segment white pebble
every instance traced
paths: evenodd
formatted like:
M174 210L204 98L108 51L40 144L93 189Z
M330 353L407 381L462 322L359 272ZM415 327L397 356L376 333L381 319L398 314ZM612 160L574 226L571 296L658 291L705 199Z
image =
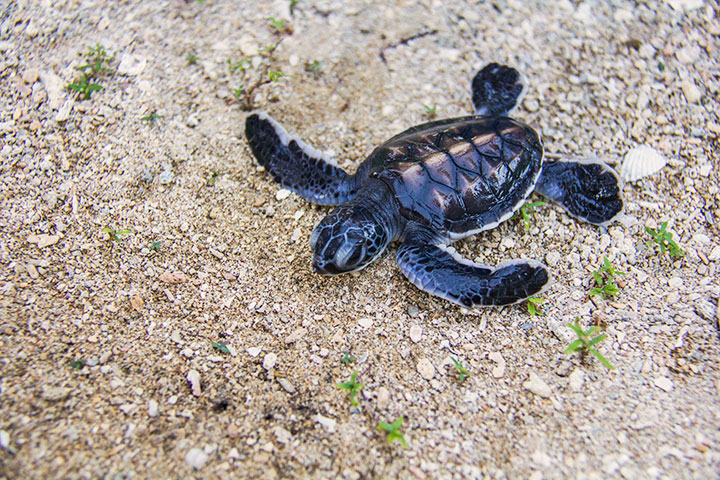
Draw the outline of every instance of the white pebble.
M191 467L197 470L201 469L205 464L208 461L209 457L204 451L198 448L192 448L186 453L185 459L186 463Z
M414 343L418 343L421 339L422 333L423 332L422 327L416 324L410 327L410 329L409 334L411 339Z
M669 392L673 390L674 387L672 381L666 377L657 377L654 382L655 386L665 391L665 392Z
M416 366L417 370L424 379L429 380L433 378L435 373L435 369L431 362L428 359L424 358L418 362Z
M686 98L689 103L696 103L702 98L702 92L693 81L685 80L680 85Z
M541 397L546 398L550 397L552 392L550 387L542 378L531 372L529 380L523 383L523 387L535 394Z
M548 266L552 267L557 266L558 263L561 257L561 256L558 252L552 251L553 252L548 252L545 257L545 260Z
M331 433L335 432L336 420L322 415L318 414L315 418L317 422L324 426Z
M574 391L578 391L582 388L584 381L585 377L585 373L581 370L576 368L569 376L569 382L570 388Z
M0 430L0 447L4 448L5 449L9 449L10 443L10 439L9 434L8 432L4 430Z
M371 328L373 322L371 318L365 317L358 319L358 322L359 326L365 329L367 329Z
M159 411L159 407L158 402L153 399L151 399L148 403L148 413L149 417L153 418L158 416Z
M490 352L488 356L490 360L497 364L492 370L492 374L494 378L502 378L504 375L506 366L506 362L500 352Z
M264 368L269 371L269 370L273 369L277 362L278 357L275 353L271 352L264 356L263 363L263 368Z
M671 288L678 289L682 288L683 286L683 282L682 278L678 277L672 277L668 282L668 284Z
M275 196L278 201L281 201L285 199L290 196L291 192L290 190L283 188L277 191Z
M187 375L187 379L191 385L192 393L195 396L200 396L202 392L201 393L200 380L200 376L198 371L193 369L189 371Z
M254 358L258 356L261 352L262 351L262 347L251 347L247 349L248 356L249 355Z

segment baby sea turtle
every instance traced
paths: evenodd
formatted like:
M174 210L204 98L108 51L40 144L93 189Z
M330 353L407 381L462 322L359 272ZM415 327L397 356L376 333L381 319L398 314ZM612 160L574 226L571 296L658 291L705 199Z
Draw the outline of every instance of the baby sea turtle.
M396 259L403 274L420 289L466 307L512 304L536 294L546 286L550 277L543 263L529 259L505 261L495 268L465 260L449 244L454 241L494 227L511 217L534 190L565 208L573 217L598 225L607 225L623 208L618 176L608 165L596 160L564 161L544 160L542 143L533 128L506 116L516 105L524 89L519 71L493 62L479 71L472 81L472 98L476 115L432 121L408 129L377 147L352 176L339 168L330 158L291 135L266 113L254 113L247 118L245 133L254 156L280 184L312 203L337 206L313 231L310 242L314 251L313 268L318 273L332 275L361 269L377 258L392 241L400 241Z

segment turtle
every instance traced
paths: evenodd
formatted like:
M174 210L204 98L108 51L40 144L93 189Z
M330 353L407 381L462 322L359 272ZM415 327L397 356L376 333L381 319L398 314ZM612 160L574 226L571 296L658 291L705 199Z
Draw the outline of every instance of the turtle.
M532 127L509 116L526 90L523 76L514 67L490 62L473 77L471 85L475 114L431 121L410 128L394 136L373 150L352 175L340 168L331 157L290 134L274 119L264 112L254 112L246 118L245 135L253 155L278 183L312 203L335 207L316 227L310 237L313 270L319 274L334 275L362 269L378 258L391 242L399 242L396 261L402 273L421 290L467 308L514 304L539 293L549 284L551 277L544 263L531 259L509 259L494 267L473 262L460 256L450 243L495 227L507 220L536 192L562 207L573 217L600 226L608 226L623 209L620 178L611 167L597 159L546 159L540 137Z

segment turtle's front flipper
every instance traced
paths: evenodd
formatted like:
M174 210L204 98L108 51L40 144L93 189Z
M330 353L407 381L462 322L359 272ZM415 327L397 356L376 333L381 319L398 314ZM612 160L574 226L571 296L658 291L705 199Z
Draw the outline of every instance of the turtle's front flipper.
M570 215L596 225L607 225L622 211L623 203L621 192L621 182L614 170L601 161L544 161L541 174L536 185L535 191L555 202L567 210Z
M525 86L519 72L511 67L494 63L490 63L476 74L472 82L472 99L477 115L504 116L514 109L525 90Z
M477 264L462 258L453 248L434 242L430 233L423 230L408 234L397 252L397 263L406 277L419 288L427 292L468 308L483 306L498 306L516 303L538 293L549 281L549 274L542 263L531 260L514 260L503 262L495 268Z
M314 149L286 131L283 127L265 113L256 113L249 116L246 121L245 132L250 147L258 162L270 172L274 179L290 190L295 192L308 201L322 205L336 205L347 202L354 197L358 189L355 175L350 175L335 165L328 156Z

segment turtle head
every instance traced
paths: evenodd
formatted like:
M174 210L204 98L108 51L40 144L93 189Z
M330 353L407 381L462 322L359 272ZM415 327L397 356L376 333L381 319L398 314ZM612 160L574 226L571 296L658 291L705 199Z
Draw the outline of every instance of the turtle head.
M385 249L391 238L389 230L373 218L370 211L349 206L343 206L336 209L323 219L313 232L311 238L311 247L314 251L313 268L316 273L327 275L333 275L361 269L368 265Z

